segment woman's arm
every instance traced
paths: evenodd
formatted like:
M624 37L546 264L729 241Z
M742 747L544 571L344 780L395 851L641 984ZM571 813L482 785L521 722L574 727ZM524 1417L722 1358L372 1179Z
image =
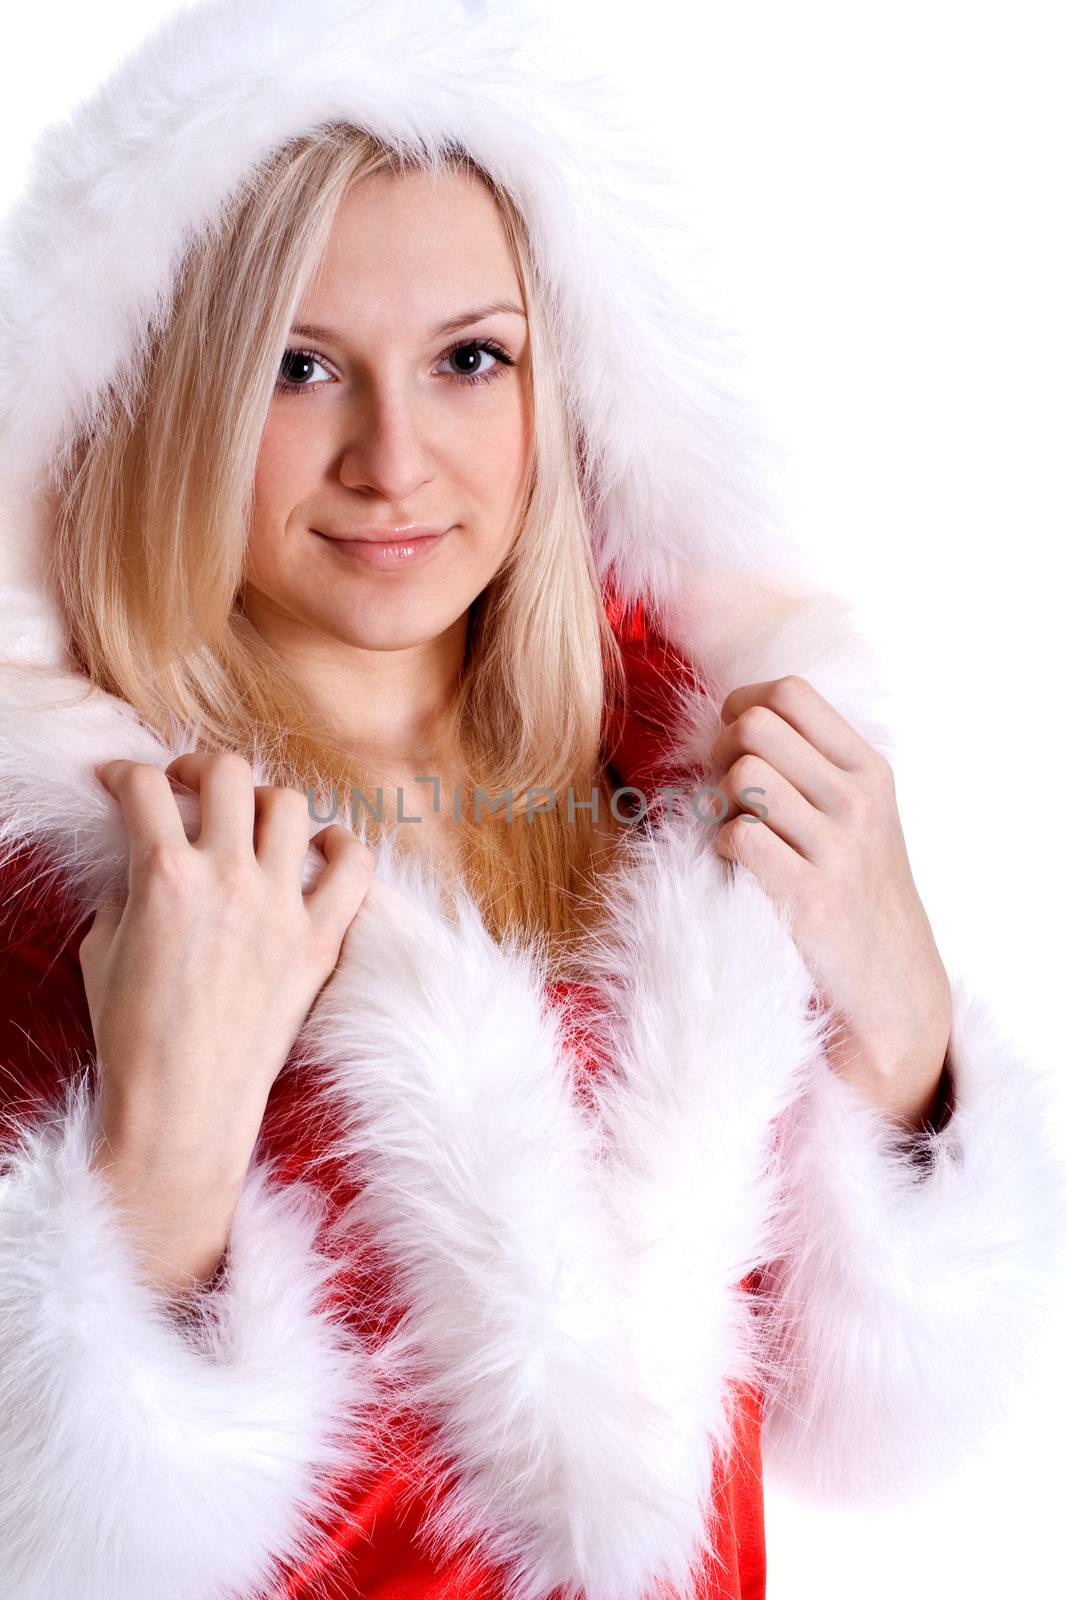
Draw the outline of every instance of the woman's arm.
M364 1357L328 1297L336 1265L319 1246L320 1200L306 1184L273 1185L267 1166L250 1168L235 1209L222 1282L176 1316L164 1290L146 1282L125 1221L90 1161L94 1112L88 1077L74 1080L59 1107L19 1129L17 1144L0 1159L0 1566L10 1600L79 1595L80 1600L173 1600L259 1592L280 1562L305 1548L329 1478L358 1462L371 1389Z
M100 1156L102 1062L91 1030L79 961L79 935L54 899L40 896L48 864L24 858L0 873L8 906L36 909L7 926L0 956L2 1148L0 1152L0 1563L7 1595L23 1600L75 1595L88 1600L176 1599L259 1592L281 1563L307 1551L333 1475L353 1472L365 1449L373 1390L368 1361L332 1293L340 1262L323 1245L323 1197L307 1183L278 1183L271 1163L253 1157L220 1207L226 1213L225 1250L213 1279L199 1274L195 1293L175 1294L202 1245L200 1220L146 1250L144 1228L159 1228L161 1214L145 1190L131 1206L111 1179ZM175 1139L177 1161L167 1175L175 1210L188 1218L195 1187L183 1180L181 1143ZM176 996L159 1008L164 1025L179 1032L184 1014ZM207 1216L213 1241L219 1213Z
M787 1156L762 1276L770 1293L759 1318L767 1347L765 1454L768 1469L810 1494L879 1501L908 1495L957 1464L1007 1408L1055 1306L1063 1265L1065 1174L1049 1142L1048 1084L1001 1034L987 1005L943 970L910 881L888 769L870 755L892 747L887 730L870 715L880 675L844 599L823 594L781 603L694 582L675 630L700 668L704 682L688 702L679 753L709 784L719 782L736 801L753 784L768 812L764 825L741 819L715 831L719 854L742 862L731 895L761 883L792 932L823 995L807 999L812 1021L828 999L846 1019L812 1055L818 1070L781 1126L780 1148ZM788 962L780 963L762 1006L748 1005L747 1014L771 1024L781 1007ZM941 1060L943 1065L928 1132L915 1129ZM759 981L770 968L764 951L752 970ZM664 1074L678 1053L661 1050Z
M952 984L953 1018L941 1129L911 1138L860 1090L823 1065L782 1131L784 1180L777 1257L763 1277L770 1292L765 1320L774 1373L765 1406L764 1452L767 1469L802 1494L838 1502L904 1501L958 1466L1008 1412L1049 1322L1064 1267L1065 1173L1050 1143L1048 1082L1002 1035L987 1005L956 978Z

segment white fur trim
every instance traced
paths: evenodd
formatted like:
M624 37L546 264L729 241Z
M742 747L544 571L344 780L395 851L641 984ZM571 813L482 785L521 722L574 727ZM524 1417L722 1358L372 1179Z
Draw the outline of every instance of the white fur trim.
M764 1457L768 1473L802 1494L830 1502L905 1502L943 1477L986 1440L990 1427L1008 1415L1057 1300L1064 1267L1065 1172L1049 1143L1049 1083L1003 1038L985 1003L955 978L949 1059L956 1095L955 1111L940 1134L926 1137L932 1164L920 1169L908 1156L905 1137L855 1088L822 1066L789 1131L789 1213L770 1290L775 1300L771 1337L780 1345L780 1376L764 1412Z
M806 679L872 747L892 761L892 736L880 713L885 691L882 665L861 627L858 608L851 599L829 591L812 592L749 584L728 573L693 573L664 610L660 625L696 667L697 687L679 685L675 693L676 736L672 748L672 761L697 768L714 780L707 752L722 726L719 709L727 694L738 686L795 675Z
M347 1124L342 1148L364 1179L352 1218L394 1262L409 1318L384 1359L398 1401L437 1421L438 1469L451 1491L427 1531L444 1548L475 1538L509 1570L509 1594L528 1600L561 1586L595 1600L639 1600L657 1580L690 1594L713 1531L712 1464L730 1445L729 1383L760 1378L755 1322L740 1280L765 1257L773 1229L775 1190L767 1145L771 1124L817 1053L819 1028L806 1011L810 980L768 899L750 874L739 879L709 849L701 827L683 824L640 846L618 877L612 927L587 961L614 1012L604 1044L612 1070L596 1083L591 1117L575 1098L555 1019L542 998L546 974L527 950L493 943L468 899L454 927L388 862L347 936L345 955L302 1036L302 1054L326 1070Z
M325 1474L357 1468L371 1390L367 1360L330 1306L327 1293L335 1264L316 1247L320 1200L306 1183L272 1189L265 1168L252 1167L237 1203L223 1284L203 1295L189 1328L172 1320L162 1293L144 1279L105 1178L88 1166L97 1118L87 1079L71 1084L62 1111L23 1129L21 1142L0 1160L0 1552L5 1600L204 1600L268 1593L275 1562L305 1549L308 1516L325 1503Z

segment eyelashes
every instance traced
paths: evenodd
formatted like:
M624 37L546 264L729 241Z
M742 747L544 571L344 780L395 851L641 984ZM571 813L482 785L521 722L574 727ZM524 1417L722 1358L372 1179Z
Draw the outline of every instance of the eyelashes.
M444 352L440 360L445 362L461 352L476 351L486 353L494 358L493 365L483 371L471 373L452 373L448 375L450 381L467 386L489 383L502 376L507 368L515 365L514 360L500 344L491 339L467 340L457 342ZM307 383L297 382L282 375L290 361L326 367L326 362L316 351L288 346L282 355L276 389L284 393L296 393L326 386L320 383Z
M450 347L440 359L447 360L462 351L477 351L487 353L494 357L494 365L486 370L471 374L449 374L453 380L464 384L484 383L489 382L502 375L505 368L513 366L514 362L507 352L496 341L489 339L460 341Z

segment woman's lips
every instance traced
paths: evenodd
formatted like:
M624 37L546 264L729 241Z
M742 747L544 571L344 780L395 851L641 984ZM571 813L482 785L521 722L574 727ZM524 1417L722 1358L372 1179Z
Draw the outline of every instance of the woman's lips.
M378 570L392 570L409 567L427 558L451 534L451 528L442 533L388 542L353 539L335 539L312 530L342 557L358 561L368 567Z

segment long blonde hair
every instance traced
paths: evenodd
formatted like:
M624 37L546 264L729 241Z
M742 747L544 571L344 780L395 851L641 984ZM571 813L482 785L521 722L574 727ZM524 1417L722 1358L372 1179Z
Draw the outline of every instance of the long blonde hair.
M256 459L285 339L347 190L380 170L400 171L412 157L343 122L290 141L258 167L186 253L166 318L150 332L135 387L118 389L64 460L49 575L67 618L72 652L91 681L130 702L150 727L179 738L194 727L199 748L238 751L266 762L268 781L323 796L375 793L374 776L309 706L281 656L263 638L244 611L242 579ZM597 841L588 808L567 809L566 795L585 801L606 774L601 746L604 705L623 690L621 663L595 573L581 482L582 442L563 387L550 296L543 291L519 205L460 149L416 153L425 171L463 167L487 184L496 201L522 287L529 324L534 422L531 464L519 532L504 564L471 608L466 659L442 739L460 777L463 875L493 933L516 928L563 952L579 925L582 897L596 888ZM494 801L511 791L514 821L501 812L474 818L474 785ZM226 382L204 381L204 352L224 351ZM539 788L557 791L557 808L527 816L527 800ZM418 829L400 827L398 844L416 844ZM363 813L372 847L378 823ZM383 826L397 819L386 802Z

